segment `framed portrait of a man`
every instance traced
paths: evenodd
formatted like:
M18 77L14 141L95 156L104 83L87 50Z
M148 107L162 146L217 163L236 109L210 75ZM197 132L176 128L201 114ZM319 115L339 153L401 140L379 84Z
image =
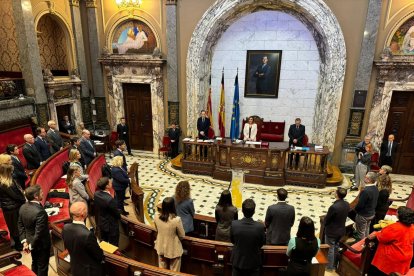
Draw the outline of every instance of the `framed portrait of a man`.
M245 88L244 97L270 98L278 98L278 91L281 65L282 51L280 50L247 50L246 65Z

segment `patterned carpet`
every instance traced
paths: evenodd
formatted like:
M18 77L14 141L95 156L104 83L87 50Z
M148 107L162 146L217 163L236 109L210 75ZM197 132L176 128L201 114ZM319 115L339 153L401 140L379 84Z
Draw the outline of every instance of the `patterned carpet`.
M171 196L174 194L176 184L182 180L189 180L191 187L191 196L194 200L196 213L209 216L214 216L214 210L220 195L223 190L228 188L229 184L228 182L213 179L211 177L189 174L183 174L182 172L171 167L169 160L159 158L150 152L137 151L133 151L134 156L127 156L128 164L132 164L135 161L139 163L139 182L144 191L144 195L145 219L148 224L152 224L154 216L156 212L156 205L162 201L164 197ZM335 200L334 195L335 187L329 187L322 189L292 186L285 186L289 193L287 202L295 207L296 213L296 221L292 229L292 234L296 233L298 224L302 216L310 216L315 222L315 227L319 232L319 217L327 212L328 208ZM276 197L276 191L278 187L271 187L254 184L245 183L243 189L243 199L250 198L254 199L257 205L254 219L264 220L266 212L268 206L277 202ZM392 196L394 198L405 198L410 194L414 176L408 176L392 175L394 189ZM351 179L352 175L346 174L341 187L349 188L352 183ZM346 200L350 202L357 196L358 192L354 191L348 193ZM405 204L398 202L391 207L397 207ZM242 217L241 209L238 217Z

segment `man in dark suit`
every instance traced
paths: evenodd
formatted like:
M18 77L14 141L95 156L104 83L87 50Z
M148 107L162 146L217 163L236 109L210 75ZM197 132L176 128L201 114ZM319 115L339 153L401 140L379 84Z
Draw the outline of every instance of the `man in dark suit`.
M6 153L10 155L12 160L12 164L14 168L13 173L13 178L17 183L17 184L21 186L24 191L26 185L26 181L28 177L26 173L23 165L18 157L19 154L19 150L16 144L9 144L6 149Z
M112 244L117 246L119 242L119 233L120 211L117 207L117 203L115 199L111 196L110 191L112 188L112 182L106 177L102 177L104 178L99 179L97 183L98 191L95 192L94 197L94 202L97 213L98 220L97 222L99 230L100 231L102 240L106 241Z
M121 156L123 159L123 163L122 167L125 171L129 171L127 169L127 163L126 158L123 152L124 152L126 148L126 144L125 141L121 140L116 140L118 141L115 141L116 150L113 153L114 157L117 156Z
M79 151L81 155L81 157L79 161L83 167L85 167L85 163L82 151L80 147L81 138L77 136L70 138L71 147L69 151L68 149L68 157L70 153L70 150L75 149Z
M70 213L73 219L72 223L65 224L63 228L62 235L65 247L69 251L71 262L71 274L74 276L98 276L102 275L103 270L102 263L104 254L98 244L94 233L87 228L84 222L88 215L87 206L84 202L74 202L70 208Z
M117 127L118 139L121 140L125 141L128 153L128 155L133 156L133 155L131 152L131 150L129 142L129 129L127 124L125 118L121 118L121 123L117 125Z
M80 144L80 148L82 153L83 153L83 157L85 162L85 164L87 167L96 156L97 154L95 148L94 142L90 139L90 132L86 129L85 128L82 132L82 136Z
M57 128L56 122L52 120L51 119L48 123L49 129L47 132L47 137L50 144L51 148L50 150L52 155L57 152L63 148L63 141L61 137Z
M244 219L233 221L230 230L230 237L231 241L234 245L231 258L232 264L232 275L235 276L243 275L256 276L260 275L261 259L261 248L265 243L265 229L262 223L254 221L252 217L255 211L255 202L251 199L246 199L242 205L242 211L244 215Z
M32 260L32 266L31 268L34 273L39 276L48 276L48 267L50 254L51 242L48 224L48 216L41 203L43 198L43 193L41 188L38 184L27 188L25 194L28 201L20 208L19 213L18 226L20 239L23 245L23 250L28 253L31 252Z
M295 147L302 147L303 145L303 139L305 135L305 126L301 125L301 121L300 117L295 119L295 124L290 125L288 133L289 141L289 146L290 148ZM295 155L295 166L298 167L300 155L297 152ZM289 167L292 167L293 159L293 153L289 154Z
M336 201L329 207L328 212L324 219L325 233L325 239L326 243L330 246L328 253L328 261L327 270L335 271L337 262L335 258L338 252L339 246L339 239L346 234L345 223L350 209L349 203L344 200L347 194L347 190L343 188L338 187L335 195Z
M201 113L201 117L199 117L197 121L198 137L203 140L208 139L208 131L211 124L210 121L210 119L206 117L206 113L205 110L202 110Z
M62 128L62 129L65 132L71 135L77 134L76 133L75 128L71 121L69 120L69 116L67 115L66 114L60 124Z
M271 68L268 64L268 58L267 56L263 56L262 60L262 64L259 65L256 70L253 76L257 78L256 83L256 93L259 94L266 94L271 93L270 81L269 77L271 72Z
M173 158L175 158L178 154L179 138L181 134L181 132L179 128L177 128L177 126L174 121L171 125L171 126L168 131L168 135L171 141L171 151L172 149L171 156Z
M286 203L286 200L288 193L283 187L277 190L278 203L273 205L269 206L266 213L265 221L265 225L267 229L266 244L275 245L288 245L290 238L291 227L293 226L295 219L295 211L294 207Z
M43 161L47 160L51 155L50 148L49 150L49 145L46 139L46 132L44 128L39 127L36 129L37 135L37 136L35 139L35 145L37 149L41 156L42 160Z
M24 140L26 141L25 145L23 147L23 154L26 160L27 164L27 169L29 170L38 169L41 164L42 160L41 156L36 147L34 144L35 140L32 134L25 134L24 136Z
M388 141L383 141L380 151L380 166L387 165L391 167L393 167L393 163L397 149L397 143L393 140L395 140L395 136L391 133L388 137Z

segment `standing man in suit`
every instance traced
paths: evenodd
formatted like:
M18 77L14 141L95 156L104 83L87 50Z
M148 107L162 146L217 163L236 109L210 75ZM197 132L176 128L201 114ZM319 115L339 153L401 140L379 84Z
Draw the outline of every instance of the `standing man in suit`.
M335 194L336 201L329 207L328 212L324 219L325 233L325 239L326 243L330 246L328 253L328 261L327 270L334 271L336 268L337 262L336 257L338 253L339 245L339 241L341 237L345 235L346 231L345 224L350 208L349 203L344 200L347 194L347 190L341 187L338 187Z
M129 142L129 130L128 126L124 117L122 119L121 117L121 122L117 126L118 139L121 140L125 141L126 147L127 147L128 155L133 156L133 155L131 152L131 148Z
M171 141L171 151L172 149L171 156L173 158L175 158L178 154L179 138L181 134L181 132L179 128L177 128L177 126L175 122L174 121L171 125L171 126L168 131L168 135Z
M262 64L259 65L256 70L254 76L255 77L257 78L256 83L256 93L259 94L267 94L271 92L270 83L269 77L271 72L271 68L268 64L268 58L267 56L263 56L262 60Z
M103 259L103 251L99 246L93 231L90 231L85 224L85 220L88 216L87 209L87 205L83 202L74 202L70 208L70 213L73 219L72 223L65 224L63 228L62 235L65 247L69 252L71 260L71 274L74 276L101 276L103 271L102 263Z
M380 166L387 165L391 167L393 167L393 163L394 159L397 149L397 143L393 141L395 140L395 136L391 133L388 137L388 141L384 141L381 145L380 154Z
M231 241L234 245L231 258L232 264L232 275L237 276L241 275L258 276L260 275L261 259L261 248L265 243L266 240L265 235L265 229L262 223L254 221L252 217L255 211L255 202L251 199L246 199L242 205L242 210L244 218L240 220L233 220L230 231L230 237Z
M85 163L82 151L80 147L81 138L77 136L70 138L71 147L69 151L68 149L68 157L69 155L71 150L74 149L78 150L81 155L81 159L80 157L79 161L81 163L82 167L85 167Z
M25 134L24 136L24 140L26 141L25 145L23 147L23 154L26 160L27 164L27 169L30 170L36 169L40 167L42 160L41 156L36 147L34 144L35 140L32 134Z
M28 178L23 165L18 157L19 153L19 150L16 144L9 144L6 149L7 154L11 155L12 164L14 168L13 173L13 179L18 183L16 184L20 185L23 190L26 188L26 181Z
M82 132L82 136L80 144L80 148L84 158L85 164L87 167L96 156L97 154L95 148L94 142L90 139L90 132L86 129L85 128Z
M42 160L43 161L47 160L51 155L50 148L49 150L49 145L46 139L46 133L45 128L38 127L36 130L37 134L37 136L35 139L35 145L37 149L41 156Z
M197 125L198 135L199 139L203 139L204 140L208 139L208 132L210 125L211 125L210 120L207 116L206 118L206 111L204 110L201 111L201 116L199 117L197 121Z
M48 270L49 260L50 254L51 242L48 223L48 216L42 205L43 191L39 185L35 185L27 188L25 194L28 201L20 208L19 213L18 226L20 239L23 245L23 250L28 253L31 252L32 260L32 265L31 269L37 276L48 276Z
M277 190L278 203L273 205L269 206L266 213L265 221L265 225L267 229L266 244L275 245L281 245L285 246L289 244L291 228L293 226L295 219L295 211L294 207L286 203L286 200L288 193L283 187Z
M51 153L52 155L57 152L63 148L63 141L61 137L57 128L56 122L52 120L51 119L48 123L49 129L47 133L47 135L49 142L51 146Z
M117 156L121 156L123 159L123 163L122 167L127 173L127 163L125 155L123 152L124 152L126 148L126 144L124 140L116 140L115 143L116 149L113 153L114 157Z
M71 135L74 135L75 133L75 128L71 121L69 120L69 116L67 115L66 114L61 122L61 125L65 132Z
M112 188L112 182L108 177L104 177L99 179L97 183L98 190L94 193L94 202L97 212L98 222L98 227L101 234L101 238L105 241L117 246L119 242L119 224L121 216L120 211L117 206L117 203L110 193L110 191Z
M290 125L288 133L289 141L289 146L290 148L295 147L302 147L303 145L303 139L305 135L305 126L301 125L301 121L300 117L295 119L295 124ZM295 166L297 167L299 163L300 154L299 156L298 152L296 155L295 153ZM293 158L293 154L289 154L289 166L292 167Z

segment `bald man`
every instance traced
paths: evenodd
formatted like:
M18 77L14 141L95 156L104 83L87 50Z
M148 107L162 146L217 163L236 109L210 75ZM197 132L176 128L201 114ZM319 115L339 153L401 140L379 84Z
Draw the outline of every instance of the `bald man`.
M63 141L59 133L59 130L57 129L57 125L55 121L54 120L50 120L48 123L49 129L47 132L47 136L50 146L51 146L50 151L52 155L57 152L63 148Z
M25 134L24 136L25 144L23 147L23 154L26 160L27 164L27 169L29 170L38 169L41 164L42 159L40 154L34 144L35 140L32 134Z
M70 213L74 221L65 225L63 229L62 236L65 247L69 252L71 260L71 272L73 276L89 276L102 275L102 271L103 251L99 246L96 238L93 232L89 231L84 222L87 217L87 205L83 202L74 202L70 208Z
M83 155L84 161L86 166L88 166L91 161L95 158L97 154L95 148L94 142L90 139L90 133L87 129L83 129L85 130L82 130L82 137L80 142L80 146L81 152Z

